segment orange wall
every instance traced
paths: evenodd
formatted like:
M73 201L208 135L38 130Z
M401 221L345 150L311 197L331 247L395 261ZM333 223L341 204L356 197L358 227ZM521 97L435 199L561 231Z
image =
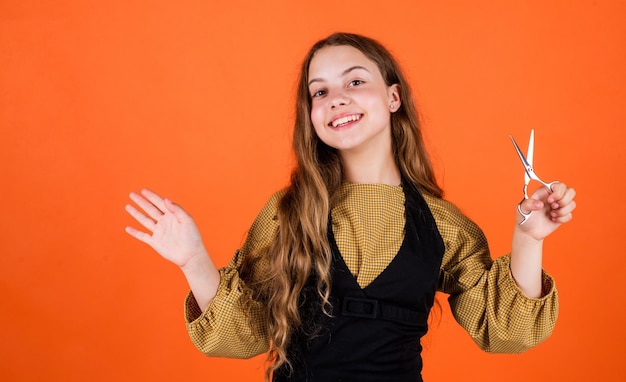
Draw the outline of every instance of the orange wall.
M546 343L522 355L492 355L479 352L446 311L425 341L425 376L428 381L474 380L487 381L625 381L624 280L626 261L621 249L624 221L626 97L626 2L622 1L349 1L282 2L242 1L91 1L4 1L0 2L0 215L0 379L8 381L167 381L200 378L216 381L261 380L262 359L244 361L206 358L194 349L186 335L181 307L187 288L181 272L122 231L132 221L123 210L129 192L148 186L174 199L194 214L217 264L225 265L268 196L286 183L291 163L289 143L294 85L300 61L312 42L336 30L364 33L382 41L397 55L414 85L437 170L449 197L484 228L496 257L508 251L516 202L520 199L523 171L507 135L511 132L524 147L531 127L536 129L536 169L543 178L562 180L576 187L579 194L575 219L546 241L545 267L558 281L562 310L555 333Z

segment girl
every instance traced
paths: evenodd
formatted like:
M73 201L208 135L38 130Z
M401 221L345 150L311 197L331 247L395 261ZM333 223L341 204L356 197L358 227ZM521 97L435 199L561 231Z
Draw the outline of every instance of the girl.
M448 294L453 315L482 349L491 352L521 352L548 338L554 326L558 309L557 293L552 278L542 271L542 240L573 216L575 191L562 183L554 184L551 194L542 188L520 204L521 211L534 212L526 224L514 226L511 254L492 261L482 231L449 202L443 200L424 145L409 86L391 54L375 40L352 34L334 34L314 45L303 63L298 89L293 144L297 162L288 187L272 196L253 223L245 242L227 267L217 270L206 251L193 219L179 206L147 189L129 196L143 211L127 204L126 209L149 233L128 227L126 231L181 268L191 288L185 310L189 335L196 346L207 355L246 358L268 351L267 381L421 381L420 338L427 332L427 319L437 290Z

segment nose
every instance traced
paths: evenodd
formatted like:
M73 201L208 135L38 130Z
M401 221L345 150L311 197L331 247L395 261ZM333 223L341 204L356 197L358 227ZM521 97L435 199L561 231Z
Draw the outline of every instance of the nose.
M345 92L338 90L333 92L332 91L330 102L330 108L334 108L347 105L349 102L349 98Z

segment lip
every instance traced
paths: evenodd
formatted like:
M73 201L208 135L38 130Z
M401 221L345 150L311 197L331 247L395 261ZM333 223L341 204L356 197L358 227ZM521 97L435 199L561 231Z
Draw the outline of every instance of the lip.
M362 113L343 113L334 117L327 125L328 127L335 128L335 129L340 128L351 125L351 124L359 122L363 115ZM342 119L347 119L345 122L340 125L336 126L332 124Z

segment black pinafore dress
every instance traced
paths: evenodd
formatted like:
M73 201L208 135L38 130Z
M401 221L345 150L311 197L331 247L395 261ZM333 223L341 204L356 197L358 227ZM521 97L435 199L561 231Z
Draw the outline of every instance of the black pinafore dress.
M369 382L391 381L396 382L420 382L422 366L420 338L427 332L427 321L437 287L440 268L444 251L444 245L431 212L423 198L415 188L410 185L403 187L405 195L405 227L404 238L398 253L383 272L367 287L361 288L345 263L339 251L330 224L328 232L332 253L332 277L331 294L332 318L323 314L312 279L308 290L303 293L301 308L302 318L310 324L294 330L288 352L294 370L283 366L273 374L273 382L346 382L350 381Z

